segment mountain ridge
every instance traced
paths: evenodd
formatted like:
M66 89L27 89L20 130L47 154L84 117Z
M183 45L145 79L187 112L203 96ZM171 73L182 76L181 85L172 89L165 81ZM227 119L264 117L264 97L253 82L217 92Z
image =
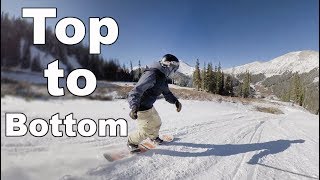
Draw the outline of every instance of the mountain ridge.
M300 74L307 72L309 72L315 68L319 68L319 52L311 50L305 50L301 51L296 51L287 53L283 55L277 57L271 60L263 62L259 61L256 61L242 65L231 68L224 69L224 72L230 74L237 75L248 71L253 74L258 74L263 73L266 77L270 77L274 75L281 75L286 72L290 72L294 73L296 72Z

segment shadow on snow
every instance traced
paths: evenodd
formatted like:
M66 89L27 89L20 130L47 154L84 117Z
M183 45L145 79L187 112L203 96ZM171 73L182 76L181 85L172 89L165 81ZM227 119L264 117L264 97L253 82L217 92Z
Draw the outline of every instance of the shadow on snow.
M291 144L299 143L303 143L306 141L301 139L297 140L279 140L259 143L245 144L199 144L183 142L179 142L179 137L173 142L169 145L189 147L192 148L204 148L208 150L201 152L181 152L172 150L160 149L153 149L153 153L171 156L184 157L189 157L212 156L228 156L240 154L250 152L257 151L261 151L255 155L246 163L253 165L259 165L281 171L291 173L297 175L303 176L309 178L318 179L318 178L282 169L259 163L259 160L271 154L275 154L283 152L291 146Z
M296 143L304 143L306 140L279 140L260 143L244 144L199 144L183 142L177 142L180 140L179 139L169 144L175 146L181 146L193 148L203 148L208 150L201 152L182 152L170 150L160 149L154 149L153 152L156 153L170 156L187 157L211 156L228 156L240 154L249 152L263 150L252 157L248 162L248 164L257 164L260 159L268 155L272 154L276 154L284 151L289 148L291 144Z

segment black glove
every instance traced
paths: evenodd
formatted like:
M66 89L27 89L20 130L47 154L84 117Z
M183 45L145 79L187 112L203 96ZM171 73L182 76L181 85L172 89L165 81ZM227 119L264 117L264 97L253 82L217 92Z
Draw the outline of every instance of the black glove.
M135 120L136 119L138 118L137 113L137 108L135 107L134 106L129 114L130 117Z
M177 109L176 108L177 112L180 112L182 107L182 104L177 100L175 103L175 105Z

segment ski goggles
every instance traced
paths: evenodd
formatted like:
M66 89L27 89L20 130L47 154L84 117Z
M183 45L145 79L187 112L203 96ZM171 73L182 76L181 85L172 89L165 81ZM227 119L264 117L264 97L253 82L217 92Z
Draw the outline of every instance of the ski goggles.
M162 60L161 62L162 66L169 68L170 72L176 72L178 70L179 66L180 63L176 61L164 61Z

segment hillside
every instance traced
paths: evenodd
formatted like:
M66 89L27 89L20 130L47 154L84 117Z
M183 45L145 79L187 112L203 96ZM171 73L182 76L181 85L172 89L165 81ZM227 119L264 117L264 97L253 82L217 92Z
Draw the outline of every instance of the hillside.
M60 68L62 68L66 71L66 75L76 68L84 68L93 72L98 80L125 81L131 81L133 78L128 69L125 65L121 64L119 60L114 58L106 59L99 55L95 55L89 54L89 47L81 43L74 45L66 45L60 42L56 37L52 29L48 28L46 30L46 45L33 45L33 24L24 19L11 17L6 13L1 13L1 71L6 70L24 72L42 72L47 67L48 63L52 62L58 59Z
M291 95L294 84L295 75L298 74L302 88L304 98L302 102L302 106L314 113L319 113L319 52L313 51L298 51L285 54L269 61L263 62L255 62L239 66L233 68L225 69L224 72L231 74L236 77L240 80L242 80L245 72L248 71L251 73L251 80L252 86L254 86L257 94L261 97L273 96L274 95L281 99L285 101L292 101L292 95Z

